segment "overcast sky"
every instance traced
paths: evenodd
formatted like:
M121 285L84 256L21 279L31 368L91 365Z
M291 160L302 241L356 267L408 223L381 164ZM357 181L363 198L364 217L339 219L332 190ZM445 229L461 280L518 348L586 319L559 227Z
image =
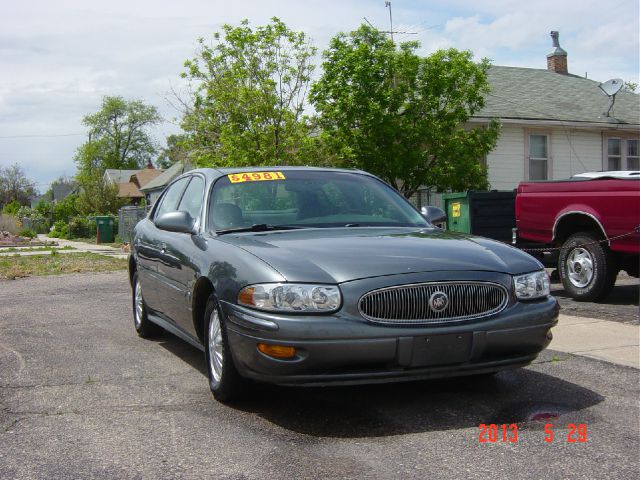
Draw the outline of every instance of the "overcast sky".
M78 146L86 140L86 132L81 123L83 115L98 110L103 95L120 95L128 99L141 99L158 107L167 121L152 132L161 145L168 134L179 131L172 121L178 113L164 100L172 87L179 87L183 62L194 55L197 37L209 37L225 23L236 24L245 17L254 25L266 24L273 15L279 17L290 27L308 34L321 51L335 33L355 29L366 18L378 28L388 29L389 17L384 0L228 0L184 0L180 1L138 0L100 2L87 0L3 0L0 21L0 168L18 162L43 192L56 177L75 174L73 155ZM546 54L551 51L550 30L560 30L560 44L568 53L569 72L601 81L616 77L639 83L639 0L596 1L592 0L542 0L424 1L392 0L394 30L412 32L418 35L396 35L397 40L418 39L425 55L445 46L472 50L477 58L487 57L497 65L546 68Z

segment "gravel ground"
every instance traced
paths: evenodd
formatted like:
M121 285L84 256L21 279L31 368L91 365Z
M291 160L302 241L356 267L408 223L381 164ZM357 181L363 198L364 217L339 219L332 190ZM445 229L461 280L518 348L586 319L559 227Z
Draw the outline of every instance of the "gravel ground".
M202 353L169 334L150 342L135 336L130 313L130 294L125 272L37 277L0 283L0 479L143 478L200 478L247 479L278 478L479 478L636 478L639 470L639 370L546 350L529 368L501 373L492 379L459 379L377 386L329 388L297 388L257 387L249 400L228 407L213 400L207 386ZM518 442L478 443L479 424L518 424ZM586 424L587 442L568 443L568 424ZM554 424L554 442L545 443L544 423Z
M607 320L631 324L640 324L639 302L640 298L640 280L630 276L623 272L619 272L616 283L611 293L606 299L596 302L578 302L566 295L562 285L559 281L552 281L551 292L559 301L562 314ZM553 270L548 270L550 274Z

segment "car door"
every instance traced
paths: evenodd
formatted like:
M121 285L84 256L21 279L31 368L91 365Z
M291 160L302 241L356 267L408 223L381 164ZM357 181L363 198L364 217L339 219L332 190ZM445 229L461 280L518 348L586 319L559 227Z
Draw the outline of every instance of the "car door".
M167 299L171 298L170 303L165 309L165 313L183 330L196 338L196 334L191 315L191 293L198 274L197 264L195 256L199 250L194 241L197 236L185 233L166 232L164 244L164 255L166 259L159 267L169 290L167 294ZM205 185L204 177L194 174L185 190L177 207L177 211L184 211L190 214L195 220L194 231L198 232L200 225L200 219L202 210Z
M167 292L172 292L167 283L164 265L172 261L166 254L166 243L169 239L169 232L159 229L155 226L154 220L166 213L176 210L183 193L189 182L191 177L187 176L179 179L169 186L159 201L158 205L154 210L152 217L145 227L144 234L139 237L136 247L142 260L142 264L144 273L142 281L143 295L148 306L156 312L166 315L166 311L170 304L167 298Z

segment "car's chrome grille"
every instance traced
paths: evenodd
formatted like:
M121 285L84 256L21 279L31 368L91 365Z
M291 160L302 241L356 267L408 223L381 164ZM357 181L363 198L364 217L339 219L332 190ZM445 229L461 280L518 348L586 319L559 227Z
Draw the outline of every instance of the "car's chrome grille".
M428 283L405 285L377 290L367 293L360 298L358 306L361 314L371 322L398 325L432 324L454 322L482 318L499 312L505 308L508 302L508 292L506 288L498 284L486 282L433 282ZM444 309L438 311L444 302L442 293L449 301Z

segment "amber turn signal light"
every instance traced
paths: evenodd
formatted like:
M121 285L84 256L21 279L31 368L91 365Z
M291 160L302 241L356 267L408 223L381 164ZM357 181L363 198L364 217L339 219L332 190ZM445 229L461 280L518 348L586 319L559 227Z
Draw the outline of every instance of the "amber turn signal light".
M261 352L271 357L281 359L289 359L294 357L296 353L296 349L292 346L272 345L269 344L259 343L257 348Z
M248 287L241 290L238 297L238 301L240 304L249 305L255 305L253 298L254 290L256 289L249 287Z

